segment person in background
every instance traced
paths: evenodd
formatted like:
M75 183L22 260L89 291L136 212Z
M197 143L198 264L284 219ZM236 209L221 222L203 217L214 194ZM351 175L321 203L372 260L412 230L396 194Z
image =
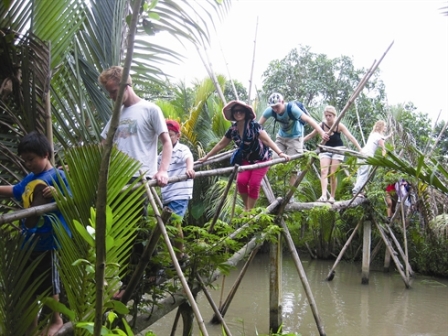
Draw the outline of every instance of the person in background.
M303 153L303 147L304 127L299 120L308 123L325 141L329 141L329 136L325 132L317 123L314 119L305 113L295 104L291 104L291 115L293 119L290 118L290 114L286 112L288 103L284 101L283 97L280 93L274 92L268 98L268 106L263 113L259 120L259 124L262 125L270 118L276 115L275 119L279 122L280 126L276 137L275 144L277 145L281 152L285 152L289 156ZM290 177L290 185L294 185L297 177L297 171L293 171Z
M366 145L362 148L361 153L366 156L370 157L374 156L376 151L378 147L382 147L382 153L383 157L386 154L385 141L388 138L392 136L392 131L389 135L385 136L384 134L387 126L384 120L378 120L374 125L372 131L369 136ZM360 191L363 187L367 181L369 176L371 166L365 164L365 159L358 159L358 164L362 164L358 168L356 181L354 187L352 191L353 196L366 197Z
M230 121L235 121L227 131L222 139L214 146L212 150L198 161L203 162L223 149L233 140L236 146L240 147L243 156L242 165L248 165L268 161L272 158L271 149L276 152L279 157L285 158L287 162L290 158L272 141L267 133L263 129L261 125L254 120L256 116L251 106L239 101L232 101L223 107L222 111L224 118ZM242 198L244 205L244 210L249 211L254 207L258 198L262 180L270 167L263 167L256 169L239 172L237 176L237 189Z
M30 172L25 178L16 185L0 186L0 196L11 197L23 203L24 209L54 202L53 194L57 192L53 185L63 183L69 188L63 171L55 169L51 164L52 150L51 144L43 134L33 131L23 137L18 146L18 155L23 159L25 166ZM35 244L27 263L27 268L40 259L30 278L29 287L34 280L44 273L46 274L41 285L37 288L35 293L36 297L50 289L51 296L59 302L60 282L57 266L57 256L56 251L57 245L53 227L59 225L52 217L56 216L69 237L71 233L60 211L56 210L50 214L27 217L21 221L22 234L24 238L24 244L22 248ZM52 312L50 324L43 330L41 335L52 336L62 327L63 321L58 312ZM38 321L37 315L29 327L27 335L35 335Z
M335 202L335 195L337 187L337 183L336 172L344 159L344 155L322 151L319 153L321 172L321 189L322 193L320 198L316 201L321 202L326 202L327 200L328 174L330 173L330 197L328 198L328 202L333 203ZM345 125L339 122L334 129L325 145L326 146L342 149L345 147L341 138L341 133L345 135L356 147L360 152L362 148ZM324 131L328 132L333 125L337 117L337 113L335 107L329 105L324 108L324 116L325 122L322 122L320 126ZM318 133L314 130L304 138L304 142L312 138Z
M388 184L385 190L386 192L386 198L385 196L386 201L387 209L386 207L387 218L387 222L391 222L390 221L395 210L397 199L397 194L395 188L395 183L390 183L392 184Z
M187 259L184 253L183 241L182 220L188 208L189 201L192 197L193 189L193 180L195 176L195 172L193 168L193 155L188 147L180 142L181 132L180 124L174 120L166 120L166 123L172 144L172 154L168 171L168 177L178 176L186 174L190 179L169 184L161 189L162 201L163 205L171 209L179 217L177 221L178 227L178 239L174 243L177 259L181 261ZM162 162L163 151L158 158L158 164Z

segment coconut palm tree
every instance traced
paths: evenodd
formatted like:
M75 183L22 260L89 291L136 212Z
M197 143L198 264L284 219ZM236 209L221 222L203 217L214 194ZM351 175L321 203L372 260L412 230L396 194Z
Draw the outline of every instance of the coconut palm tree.
M226 13L231 0L218 1L208 0L199 3L182 0L175 1L164 0L147 3L132 12L130 0L62 0L57 2L32 0L10 1L0 1L0 42L2 46L0 56L2 60L0 70L1 93L0 116L1 178L10 183L20 179L26 172L15 154L17 139L32 130L37 129L57 139L56 150L62 154L61 148L69 148L75 145L99 142L102 126L111 115L111 103L96 82L99 72L112 65L121 64L126 56L132 57L132 76L136 85L150 81L163 84L164 76L156 64L166 61L174 62L182 58L174 49L155 43L151 36L156 33L164 31L182 41L194 44L199 47L209 42L214 17ZM138 12L138 26L134 46L135 55L127 55L126 49L130 16ZM17 208L17 205L8 200L6 210ZM82 161L74 165L84 165Z

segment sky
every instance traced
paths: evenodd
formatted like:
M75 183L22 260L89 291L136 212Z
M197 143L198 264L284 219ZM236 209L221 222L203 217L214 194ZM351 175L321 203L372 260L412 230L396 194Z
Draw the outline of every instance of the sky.
M375 60L379 60L390 44L394 42L392 47L379 66L381 72L380 78L384 81L389 105L411 102L417 107L417 111L427 113L434 123L441 110L440 119L448 120L448 17L441 14L440 8L448 5L448 1L434 0L282 0L233 0L229 13L219 22L215 22L216 30L212 35L212 41L207 53L215 73L222 74L229 78L240 81L248 90L253 65L253 84L260 89L262 85L262 75L271 61L283 59L291 50L300 46L309 46L311 52L325 54L331 58L346 56L351 57L356 68L370 68ZM175 66L161 67L176 79L183 80L188 84L195 80L203 80L207 75L202 60L194 47L178 50L186 56L185 62ZM252 86L252 98L257 90Z

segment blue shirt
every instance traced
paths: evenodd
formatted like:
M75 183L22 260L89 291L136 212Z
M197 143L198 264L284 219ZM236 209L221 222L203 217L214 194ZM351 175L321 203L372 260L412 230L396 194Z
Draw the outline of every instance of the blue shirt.
M302 137L304 133L304 128L302 124L297 120L290 119L287 110L287 104L285 101L285 109L283 114L277 114L277 121L280 125L278 133L279 136L287 138L293 138ZM291 104L291 114L297 119L301 117L304 112L295 104ZM266 119L270 119L268 118L273 117L275 113L270 106L264 111L262 116Z
M32 239L38 240L33 251L45 251L57 248L53 230L52 221L59 219L67 233L71 236L71 233L60 211L57 210L53 212L41 215L35 227L29 229L25 225L25 218L21 222L22 233L25 237L25 243ZM13 195L16 200L23 202L25 208L30 207L35 186L40 184L44 184L48 186L60 185L58 174L62 179L64 184L68 187L68 184L64 172L53 168L36 175L32 173L28 175L19 183L13 186Z

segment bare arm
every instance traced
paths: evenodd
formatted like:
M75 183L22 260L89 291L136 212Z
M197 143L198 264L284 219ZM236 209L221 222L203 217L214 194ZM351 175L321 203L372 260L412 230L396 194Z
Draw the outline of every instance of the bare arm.
M316 136L317 132L318 131L314 129L313 131L306 136L305 136L303 140L305 141L303 142L305 142L309 140L315 136Z
M13 186L9 185L4 185L6 186L0 186L0 196L9 197L13 197Z
M167 171L170 163L172 152L172 144L168 134L168 132L164 132L159 135L159 139L162 144L162 153L161 162L158 169L157 173L152 178L157 181L158 185L162 187L167 185L168 180L168 176Z
M329 140L329 136L328 133L325 132L314 119L304 113L303 113L300 118L305 122L306 122L314 128L314 130L318 132L322 138L323 140L327 141Z
M286 161L290 161L290 157L280 150L276 144L272 140L266 132L266 131L263 130L259 132L259 137L263 144L269 147L275 152L276 152L278 156L286 159Z
M212 150L203 157L198 160L200 162L204 162L209 158L217 153L223 149L230 143L231 139L228 138L224 136L213 148Z
M259 119L258 123L261 125L263 125L266 121L267 119L263 116Z
M339 123L339 128L342 133L355 145L359 152L360 150L361 152L361 147L358 142L353 136L349 130L348 130L346 126L341 123Z
M378 142L379 145L382 149L382 155L385 156L386 154L385 141L382 139L381 138Z
M193 168L193 164L194 164L192 156L189 156L186 161L186 174L188 177L193 179L195 176L195 172Z

